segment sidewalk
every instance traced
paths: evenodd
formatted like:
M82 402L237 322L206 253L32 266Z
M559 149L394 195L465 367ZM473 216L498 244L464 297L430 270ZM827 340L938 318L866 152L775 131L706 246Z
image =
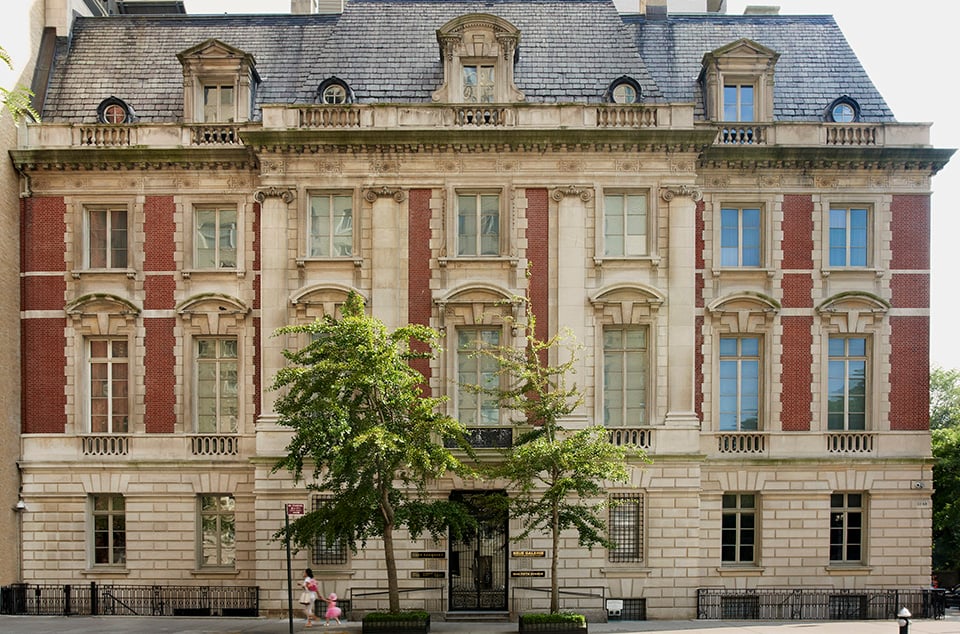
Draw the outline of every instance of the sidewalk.
M7 634L235 634L289 634L288 620L249 618L119 617L68 617L0 616L0 633ZM897 621L814 621L769 622L747 621L689 621L633 621L589 624L590 634L635 634L643 632L698 634L899 634ZM431 634L474 634L515 633L519 630L516 623L486 624L439 622L432 623ZM960 613L951 609L944 620L919 620L911 622L909 634L960 634ZM294 619L295 634L360 634L360 622L347 622L341 625L305 627L302 619Z

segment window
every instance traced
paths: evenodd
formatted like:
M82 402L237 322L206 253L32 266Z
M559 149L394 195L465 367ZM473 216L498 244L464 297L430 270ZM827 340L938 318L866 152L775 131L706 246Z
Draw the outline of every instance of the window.
M721 208L720 253L721 267L759 267L761 263L761 216L759 208L739 207Z
M869 262L868 244L869 238L869 210L861 207L831 207L829 219L829 262L831 267L866 267Z
M198 433L236 433L238 429L238 343L236 338L197 338L196 343L196 416Z
M134 116L133 110L129 105L119 98L111 96L101 102L97 109L97 118L98 122L106 124L114 125L134 122Z
M343 86L336 84L331 84L324 89L322 95L322 102L325 104L345 104L347 97L346 89Z
M491 65L463 65L463 103L493 103L495 99L495 67Z
M722 496L721 560L725 564L751 564L755 562L756 540L756 498L755 494L737 493L727 493Z
M648 254L648 225L647 198L645 194L606 194L604 198L604 255L609 256L643 256Z
M647 329L643 327L617 326L608 326L603 329L603 405L604 425L609 427L632 426L644 425L647 421L647 388L648 354Z
M723 88L723 121L746 122L756 121L755 108L754 85L726 84Z
M201 208L196 210L196 218L195 267L199 269L235 269L237 265L237 240L238 216L236 208Z
M93 542L93 566L123 566L126 561L126 550L125 501L123 495L109 494L94 494L92 498Z
M351 256L353 251L353 199L351 195L318 194L310 196L310 208L308 222L308 257L336 257Z
M757 431L759 427L760 379L760 338L748 337L720 337L719 384L719 417L721 431Z
M859 121L861 113L859 103L849 96L844 95L833 101L827 109L826 116L826 120L838 123L850 123Z
M124 269L128 266L127 227L127 209L86 209L86 268L95 269Z
M828 429L834 431L864 430L866 426L867 380L867 339L863 337L831 337L828 342Z
M203 105L202 114L204 122L234 122L235 116L234 85L203 85Z
M312 551L312 563L315 565L335 565L347 563L347 549L344 540L337 539L330 542L322 535L317 535L314 541ZM333 500L333 496L315 496L312 500L312 510L316 511L331 504Z
M611 497L609 524L609 536L614 545L608 552L608 557L611 562L643 562L643 554L642 538L643 532L643 496L634 494L616 494Z
M199 500L200 507L199 550L199 567L203 568L212 567L233 567L235 563L236 553L235 501L232 495L202 495Z
M128 343L127 339L92 339L88 341L90 433L128 433L129 411L129 374Z
M457 256L495 256L500 254L500 194L478 194L458 194L457 199Z
M619 104L633 104L639 101L641 92L640 87L638 82L632 78L627 76L622 76L612 82L606 96L608 101Z
M497 396L479 392L466 386L478 386L483 390L499 389L498 367L496 361L489 356L479 352L484 349L499 347L501 330L493 328L457 328L457 378L459 387L458 394L458 414L460 422L467 427L490 425L497 425L501 422Z
M830 504L831 508L830 517L830 561L842 563L863 563L863 529L864 511L863 507L864 497L861 493L832 493Z

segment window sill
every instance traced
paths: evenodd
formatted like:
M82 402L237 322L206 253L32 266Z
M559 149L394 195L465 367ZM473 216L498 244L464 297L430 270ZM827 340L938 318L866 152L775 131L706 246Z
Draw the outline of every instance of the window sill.
M772 269L762 267L721 267L712 269L712 277L765 277L772 280L776 272Z
M720 576L761 576L765 573L765 568L752 565L723 565L715 569Z
M135 269L118 269L88 269L72 270L71 275L73 279L79 279L84 276L123 276L129 279L134 279L136 275Z
M466 256L444 257L437 258L439 266L444 267L451 263L470 264L476 263L505 262L516 268L519 264L519 258L500 255L494 255L490 256Z
M661 258L659 255L642 255L640 256L596 256L593 258L595 267L602 267L606 264L624 264L649 263L650 267L657 268L660 266Z
M193 569L190 574L195 577L234 577L239 575L239 570L234 568L226 569L209 568L207 569Z
M105 567L88 568L80 572L82 575L88 577L94 577L107 576L111 577L122 576L128 576L131 572L128 568L121 566L112 567L104 566Z
M300 257L296 259L296 267L303 268L309 264L351 264L355 267L360 268L363 264L363 259L359 257L348 256L346 257Z
M621 567L608 562L608 566L600 569L601 574L608 578L626 578L642 576L648 576L652 573L652 569L635 563L626 563Z
M356 573L356 571L348 568L340 569L318 569L319 564L313 564L314 578L335 579L353 577Z
M181 271L182 279L190 279L194 275L213 277L216 276L224 276L231 275L240 278L245 278L245 270L241 269L228 269L185 269Z
M877 278L882 278L886 270L868 267L829 267L821 269L821 277L830 277L831 275L850 276L873 276Z
M870 575L874 567L858 563L847 564L839 563L833 563L826 566L825 570L828 575L838 575L863 576Z

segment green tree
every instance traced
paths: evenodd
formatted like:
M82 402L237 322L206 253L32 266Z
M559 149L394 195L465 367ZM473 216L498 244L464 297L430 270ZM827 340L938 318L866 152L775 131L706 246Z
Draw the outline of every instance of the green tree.
M933 472L934 492L932 497L933 509L933 566L935 570L960 570L960 426L955 425L932 430L932 450L934 461Z
M284 457L273 470L289 469L300 482L306 469L313 470L307 489L332 493L333 501L290 524L290 536L299 547L309 546L319 536L328 541L342 540L355 552L371 536L383 539L390 612L400 611L399 589L393 537L398 529L407 528L414 537L426 530L436 537L448 528L458 531L470 524L468 513L453 501L429 499L426 481L451 472L466 473L464 466L443 443L451 438L463 444L463 427L451 418L438 413L439 399L423 396L423 376L409 365L412 359L430 356L438 334L426 326L411 325L389 332L382 322L365 314L363 299L352 292L344 305L340 321L330 317L307 324L281 328L277 334L302 333L311 337L311 343L298 350L283 351L289 363L277 373L273 387L282 392L275 405L280 424L295 430Z
M11 113L15 121L19 121L24 115L29 115L35 120L40 121L40 116L34 108L31 100L34 95L30 90L22 86L18 86L12 89L0 87L0 101L2 101L2 106ZM4 62L12 71L14 69L11 57L3 47L0 47L0 61Z
M579 544L588 547L596 545L614 546L606 536L606 523L603 517L606 493L606 484L629 482L626 448L610 444L606 428L599 426L569 430L561 423L583 403L583 395L570 380L580 348L567 329L543 340L536 332L536 318L531 309L529 297L515 299L525 307L526 324L512 323L524 332L524 347L489 346L477 352L495 360L501 382L494 388L477 385L464 387L496 397L500 407L515 412L517 416L513 422L524 429L511 448L505 451L501 462L489 468L490 477L501 478L509 483L512 495L505 500L513 517L522 519L523 529L513 538L520 541L536 531L548 534L552 538L550 612L559 612L558 570L561 532L570 529L577 530ZM551 365L548 361L551 350L566 354L567 360Z
M960 426L960 370L954 369L944 369L937 367L930 374L930 429L936 429Z

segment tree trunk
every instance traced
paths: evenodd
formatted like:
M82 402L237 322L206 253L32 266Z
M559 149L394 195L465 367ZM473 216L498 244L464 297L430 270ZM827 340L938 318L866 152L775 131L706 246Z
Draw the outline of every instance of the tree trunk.
M394 524L390 523L384 527L383 537L388 586L389 612L396 613L400 611L400 601L398 579L396 562L394 550L393 533Z
M557 501L554 501L552 510L553 514L552 521L552 549L551 572L551 580L550 613L559 613L559 592L558 569L560 539L559 518L559 505Z

